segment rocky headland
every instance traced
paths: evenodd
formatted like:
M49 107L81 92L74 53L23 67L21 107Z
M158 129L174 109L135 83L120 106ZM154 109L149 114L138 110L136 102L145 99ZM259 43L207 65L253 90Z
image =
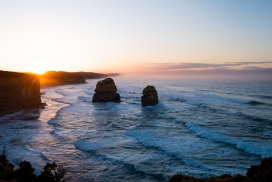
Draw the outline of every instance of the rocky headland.
M49 71L41 75L36 75L39 77L40 81L41 87L55 86L59 85L72 84L79 84L86 83L86 81L84 77L70 72L58 71Z
M106 74L91 72L69 72L75 75L82 76L86 79L96 79L110 77L114 76L118 76L121 74L114 73Z
M0 115L2 115L30 108L40 107L44 105L41 100L40 91L40 82L38 77L34 75L25 74L21 73L4 71L0 71Z
M40 81L41 87L46 87L62 85L71 84L82 84L86 83L86 79L95 79L108 77L110 75L114 76L118 76L120 74L105 74L90 72L74 72L56 71L49 71L41 75L36 75L39 77Z
M106 79L99 81L96 86L95 93L93 96L93 98L92 102L105 102L112 101L119 102L120 100L120 96L117 92L117 88L115 84L113 79L111 78L106 78Z

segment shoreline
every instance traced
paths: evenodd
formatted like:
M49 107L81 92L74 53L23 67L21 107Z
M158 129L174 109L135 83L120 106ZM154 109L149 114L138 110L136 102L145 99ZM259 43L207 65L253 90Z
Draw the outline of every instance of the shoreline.
M10 114L11 114L22 111L28 111L34 109L43 109L46 105L46 103L42 103L42 104L36 106L25 108L23 108L19 109L21 108L16 108L3 111L0 111L0 117Z

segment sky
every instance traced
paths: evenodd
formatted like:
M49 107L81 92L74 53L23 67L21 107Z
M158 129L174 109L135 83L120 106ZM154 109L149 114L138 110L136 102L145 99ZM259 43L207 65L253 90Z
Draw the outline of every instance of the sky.
M65 71L88 71L108 73L135 74L146 75L150 74L159 75L184 75L207 74L214 75L221 73L231 75L254 72L258 75L265 75L272 78L272 0L227 0L223 1L213 0L106 0L48 0L44 1L38 0L32 1L0 0L0 70L40 72L48 70Z

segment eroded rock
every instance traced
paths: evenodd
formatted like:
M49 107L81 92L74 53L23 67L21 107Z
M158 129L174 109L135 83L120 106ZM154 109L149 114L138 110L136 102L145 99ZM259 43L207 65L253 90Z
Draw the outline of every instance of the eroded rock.
M119 102L120 100L120 96L117 92L117 88L112 78L106 78L106 79L99 81L96 86L95 93L93 96L93 102L105 102L112 101Z
M145 87L142 93L144 95L141 98L142 105L145 106L150 105L154 105L158 104L158 95L156 90L154 86L148 85L149 86Z

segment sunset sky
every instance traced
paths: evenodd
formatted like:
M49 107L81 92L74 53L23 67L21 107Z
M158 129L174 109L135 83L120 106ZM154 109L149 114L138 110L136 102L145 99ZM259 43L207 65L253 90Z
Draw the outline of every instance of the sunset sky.
M242 72L271 73L272 65L272 0L228 0L224 1L212 0L100 0L60 0L32 1L0 0L0 70L41 72L47 70L109 72L116 72L126 74L138 73L143 74L168 74L193 73L197 71L217 73L222 70L229 74L238 70Z

